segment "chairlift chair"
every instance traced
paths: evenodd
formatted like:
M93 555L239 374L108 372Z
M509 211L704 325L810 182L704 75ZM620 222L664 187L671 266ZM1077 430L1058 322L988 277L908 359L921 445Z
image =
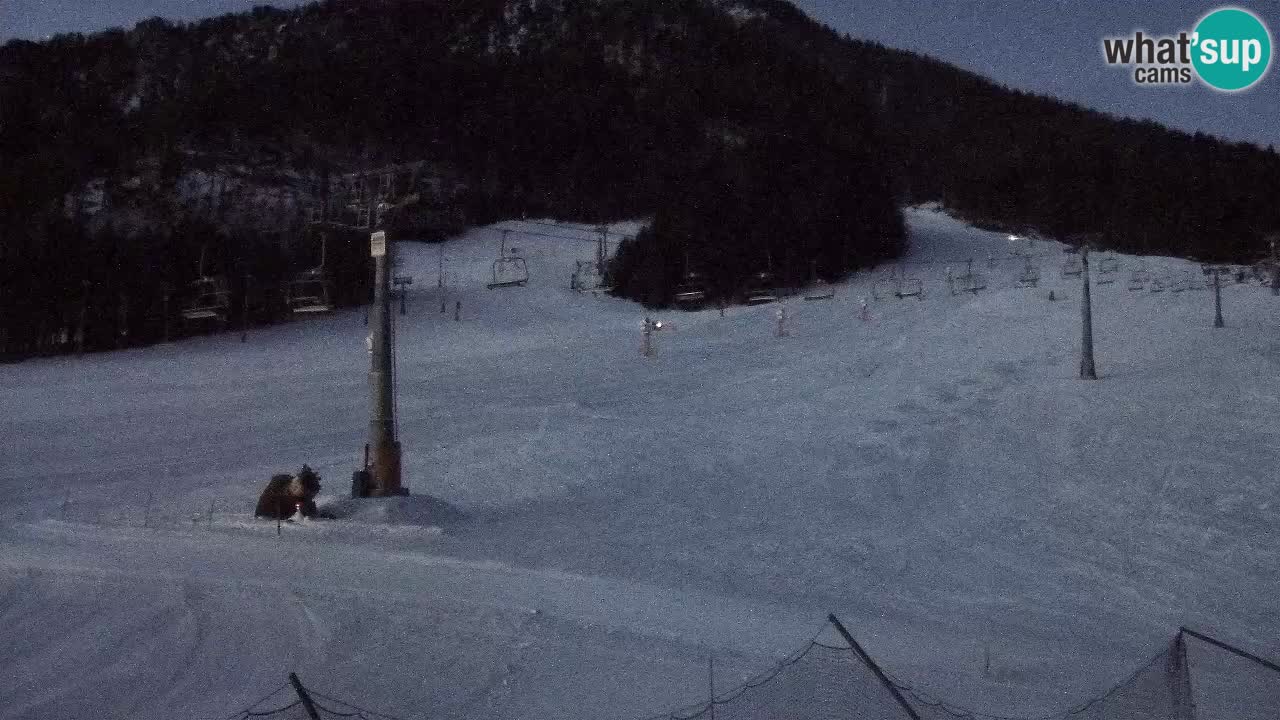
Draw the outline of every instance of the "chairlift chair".
M1141 291L1146 289L1146 285L1151 281L1150 273L1142 269L1136 269L1131 271L1128 286L1128 291Z
M804 301L812 301L829 300L834 298L834 288L818 276L817 271L817 260L810 260L810 288L804 295Z
M986 278L982 274L973 272L973 261L969 260L966 266L966 272L961 275L950 277L951 292L954 296L958 292L968 292L975 295L986 288Z
M762 271L754 275L748 287L745 300L747 305L756 305L774 302L778 299L774 284L774 278L771 272Z
M575 269L571 277L571 289L581 292L594 289L599 285L597 267L595 261L577 260L575 263Z
M901 300L910 297L914 297L923 301L923 283L921 279L904 277L900 282L897 290L894 295Z
M804 301L813 301L830 300L834 298L834 287L819 278L804 296Z
M325 275L323 265L297 273L287 284L285 296L286 304L291 312L298 315L330 313L333 309L328 280Z
M986 276L973 272L973 262L971 258L966 265L966 272L959 275L953 275L950 266L946 270L949 289L952 296L964 292L975 294L987 288Z
M529 276L525 259L519 255L517 248L511 248L509 253L507 246L507 238L511 231L503 228L499 257L492 263L492 282L486 286L490 289L521 286L527 285Z
M874 282L872 288L872 295L874 299L880 300L890 296L897 296L901 287L901 283L894 269L887 279L881 279Z
M1119 269L1119 263L1117 259L1113 257L1104 257L1098 262L1099 276L1093 281L1099 285L1111 284L1115 282L1115 275Z
M492 281L486 286L491 289L520 286L525 286L529 278L526 262L523 257L515 256L497 258L492 265Z
M230 295L226 278L222 275L210 276L205 274L205 249L202 246L198 268L198 278L190 284L190 299L181 312L182 319L189 322L203 322L212 321L223 323L227 321L230 311Z
M1156 277L1152 276L1150 284L1150 292L1155 293L1163 292L1169 286L1170 282L1167 277Z
M191 322L212 321L222 323L227 321L230 311L230 294L225 276L202 276L190 284L190 301L181 312L182 319Z
M1021 288L1036 288L1040 279L1040 272L1038 266L1034 265L1028 257L1023 271L1019 276L1017 280L1017 286Z
M291 313L298 315L320 314L332 311L334 307L332 300L329 281L325 271L327 255L327 236L321 232L320 263L316 266L296 273L285 285L285 302Z
M677 305L688 308L692 308L701 305L706 299L706 291L705 284L699 274L695 272L688 272L684 277L683 282L677 286L673 299Z
M957 289L961 292L968 292L976 295L979 292L986 289L987 286L986 277L978 273L968 272L956 278L956 283Z
M1063 277L1069 277L1080 276L1083 272L1083 263L1078 257L1066 260L1063 264L1061 273Z
M1271 270L1271 262L1263 260L1253 265L1253 273L1256 280L1264 285L1269 282L1269 277Z

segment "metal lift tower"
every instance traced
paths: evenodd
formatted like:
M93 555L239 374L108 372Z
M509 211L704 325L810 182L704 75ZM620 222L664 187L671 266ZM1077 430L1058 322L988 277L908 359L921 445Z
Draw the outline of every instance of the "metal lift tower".
M373 496L389 496L406 494L401 481L401 447L396 431L394 393L393 343L391 299L391 275L389 247L386 231L378 231L371 234L371 253L375 261L374 298L370 314L371 344L371 364L369 374L369 385L371 394L369 447L371 458L369 494Z

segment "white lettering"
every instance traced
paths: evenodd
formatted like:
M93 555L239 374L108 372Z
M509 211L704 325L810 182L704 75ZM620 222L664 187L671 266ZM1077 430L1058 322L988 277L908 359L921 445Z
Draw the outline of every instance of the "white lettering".
M1218 62L1217 41L1212 39L1203 39L1200 43L1202 61L1207 64L1215 64Z
M1261 43L1255 39L1251 39L1244 42L1244 46L1242 70L1248 72L1250 65L1256 65L1261 61L1262 53Z

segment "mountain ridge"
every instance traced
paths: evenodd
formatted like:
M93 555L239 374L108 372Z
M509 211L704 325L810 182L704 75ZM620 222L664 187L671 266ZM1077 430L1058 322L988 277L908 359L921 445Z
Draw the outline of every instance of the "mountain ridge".
M893 258L903 250L900 206L934 200L983 225L1064 237L1091 233L1107 246L1128 251L1251 263L1264 250L1263 235L1280 225L1280 212L1266 200L1280 192L1280 157L1273 151L1122 119L1035 94L1016 91L926 56L851 39L811 20L785 0L623 0L589 3L535 0L329 2L283 10L264 7L183 25L152 18L127 31L58 36L45 43L11 41L0 47L0 221L12 258L4 284L19 307L29 295L64 305L83 279L111 296L139 271L183 285L210 236L233 237L238 255L286 254L335 176L393 163L431 161L435 190L411 214L406 233L429 236L503 216L534 214L585 220L651 216L655 227L613 269L623 293L663 305L692 265L710 274L714 292L726 296L766 267L788 283L816 272L827 279ZM176 188L197 171L213 178L246 175L245 190L205 205L241 209L275 193L292 199L229 219L191 205ZM30 310L9 333L28 333L41 314L53 325L70 310ZM110 212L85 214L86 188L96 182ZM279 274L255 259L226 258L268 278ZM156 296L149 286L123 288L133 295ZM141 248L170 247L163 260Z

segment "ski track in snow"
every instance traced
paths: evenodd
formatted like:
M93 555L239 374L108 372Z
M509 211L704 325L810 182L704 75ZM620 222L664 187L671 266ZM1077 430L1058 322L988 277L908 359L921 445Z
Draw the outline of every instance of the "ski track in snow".
M328 501L340 498L365 440L367 403L363 309L253 331L246 345L230 334L96 356L31 361L0 369L0 624L4 629L0 717L227 717L297 672L319 691L404 717L637 718L702 699L710 653L725 690L803 645L834 611L886 668L935 694L999 714L1053 712L1102 691L1151 657L1183 623L1270 657L1280 656L1280 501L1274 476L1280 445L1275 299L1257 284L1223 287L1225 330L1211 330L1212 291L1127 292L1129 268L1176 275L1199 267L1176 259L1122 257L1118 282L1093 287L1099 383L1077 381L1079 278L1061 276L1059 245L1038 241L1039 288L1013 288L1022 267L1002 235L969 228L933 210L908 210L913 247L906 272L925 281L925 299L870 301L871 320L859 320L859 301L888 270L840 284L831 302L787 301L789 338L774 337L776 306L652 314L627 301L568 290L574 260L593 256L592 233L514 222L474 230L445 244L445 288L437 288L438 247L401 243L399 273L414 275L407 316L398 316L399 407L407 483L423 504L379 507L337 522L276 526L247 517L267 476L309 463L323 474ZM529 262L527 288L484 288L503 227ZM943 271L969 257L991 281L987 293L950 296ZM651 360L639 356L641 317L664 319ZM1198 699L1205 718L1217 702L1207 681ZM582 241L523 235L520 230L574 235ZM1280 690L1263 713L1280 714Z

